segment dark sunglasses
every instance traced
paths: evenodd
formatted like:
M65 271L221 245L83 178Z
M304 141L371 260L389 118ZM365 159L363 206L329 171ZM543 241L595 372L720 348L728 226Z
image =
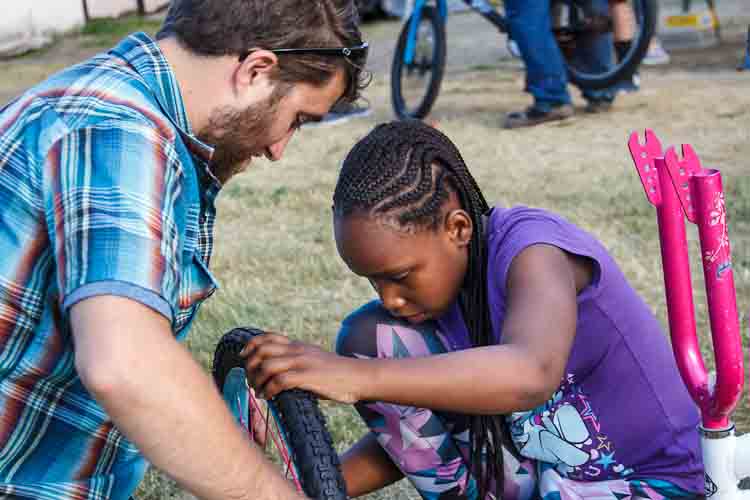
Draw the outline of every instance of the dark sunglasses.
M336 57L343 57L351 64L362 70L366 62L369 49L369 44L365 42L359 45L351 47L315 48L288 48L264 49L277 54L309 54ZM239 56L239 62L244 61L253 50L248 50ZM263 50L261 49L253 49L256 50Z

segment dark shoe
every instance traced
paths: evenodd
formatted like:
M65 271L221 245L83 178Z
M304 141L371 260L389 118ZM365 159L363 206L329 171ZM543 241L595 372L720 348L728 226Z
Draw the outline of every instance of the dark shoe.
M594 114L605 113L610 111L613 105L612 101L604 99L589 99L584 110L587 113Z
M568 104L552 107L549 111L540 110L532 106L523 111L509 113L505 118L503 126L507 129L512 129L533 126L547 122L563 120L569 118L574 114L573 106Z
M317 122L310 122L304 125L305 127L335 124L342 123L354 118L364 117L369 115L373 112L369 104L370 103L342 103L333 106L329 112L325 115L321 121Z

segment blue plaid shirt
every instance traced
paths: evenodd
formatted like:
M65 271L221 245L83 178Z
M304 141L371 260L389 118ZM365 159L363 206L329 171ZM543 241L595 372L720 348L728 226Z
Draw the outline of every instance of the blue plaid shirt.
M69 499L128 499L142 478L147 464L137 449L119 431L81 383L74 366L74 348L66 314L73 303L94 295L112 294L137 300L169 318L176 338L184 338L201 302L215 291L215 282L208 270L215 212L214 200L220 186L207 167L213 150L193 137L175 78L157 44L143 32L126 38L112 50L55 75L0 109L0 348L0 498Z

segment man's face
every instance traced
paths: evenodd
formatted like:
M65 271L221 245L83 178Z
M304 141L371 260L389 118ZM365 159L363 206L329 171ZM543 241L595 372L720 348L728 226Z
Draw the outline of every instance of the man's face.
M212 161L212 172L224 184L234 175L246 169L254 157L265 157L272 161L277 161L282 157L285 147L299 127L306 122L320 120L344 93L346 83L344 73L340 70L324 86L316 86L306 83L287 84L277 83L268 97L239 109L228 106L217 108L211 114L208 127L198 133L198 137L216 149Z

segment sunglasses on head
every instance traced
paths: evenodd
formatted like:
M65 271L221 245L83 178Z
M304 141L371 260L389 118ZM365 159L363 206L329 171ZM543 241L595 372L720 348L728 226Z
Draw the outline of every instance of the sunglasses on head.
M359 45L350 47L312 48L287 48L265 49L273 53L280 54L299 54L318 55L336 57L343 57L351 64L359 69L363 68L366 62L369 49L369 44L365 42ZM241 62L245 60L252 51L257 50L264 50L262 49L254 49L247 51L240 55L239 60Z

